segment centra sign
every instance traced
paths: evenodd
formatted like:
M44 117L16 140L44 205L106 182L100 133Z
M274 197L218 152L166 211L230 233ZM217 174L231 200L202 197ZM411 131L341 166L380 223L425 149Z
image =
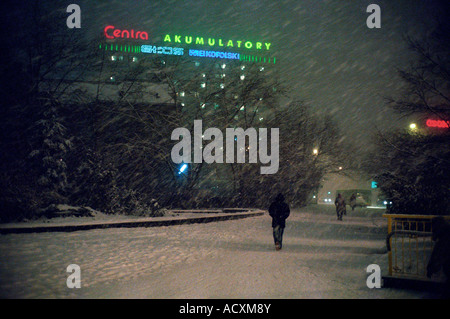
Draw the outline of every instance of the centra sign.
M144 40L148 40L148 33L144 31L127 30L123 30L117 29L113 26L109 25L105 27L104 32L105 37L109 39L122 38L128 38Z
M188 36L174 35L166 34L164 37L164 42L179 44L185 44L206 45L211 47L216 46L221 47L236 48L240 48L262 50L269 51L272 43L264 42L256 42L240 40L233 40L231 39L227 40L220 38L209 38L194 36Z

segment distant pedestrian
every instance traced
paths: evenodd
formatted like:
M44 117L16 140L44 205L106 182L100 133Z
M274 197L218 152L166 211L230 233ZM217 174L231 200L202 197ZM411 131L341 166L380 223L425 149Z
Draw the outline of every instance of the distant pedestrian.
M432 239L436 242L433 249L429 262L427 266L427 277L431 278L433 274L438 273L442 269L446 277L446 282L444 288L444 296L449 299L450 295L450 225L446 222L444 218L440 216L432 219Z
M339 193L336 198L335 201L336 210L337 214L337 219L342 221L342 217L345 213L346 215L346 203L344 197Z
M356 206L356 195L353 193L350 198L350 205L352 209L353 212L354 210L354 209Z
M280 250L282 247L283 238L283 234L285 226L285 220L289 217L290 213L290 209L288 204L284 202L285 198L280 192L272 203L269 208L269 214L272 218L273 236L276 250Z

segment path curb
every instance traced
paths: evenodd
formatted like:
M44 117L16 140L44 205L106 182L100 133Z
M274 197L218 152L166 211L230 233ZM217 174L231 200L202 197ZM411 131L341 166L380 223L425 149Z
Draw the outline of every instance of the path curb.
M169 226L198 223L207 223L227 220L240 219L263 215L265 212L261 210L248 211L250 212L241 213L215 214L215 216L194 217L184 218L179 218L164 220L151 220L151 219L131 221L97 223L85 224L63 225L34 226L18 227L0 227L0 234L16 234L31 233L54 232L70 232L84 230L115 228L155 227Z

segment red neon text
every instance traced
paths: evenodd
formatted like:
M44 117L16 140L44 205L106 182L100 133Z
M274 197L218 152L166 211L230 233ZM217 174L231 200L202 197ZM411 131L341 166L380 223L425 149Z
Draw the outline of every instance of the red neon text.
M443 120L435 120L429 119L426 121L426 125L429 127L444 128L450 128L449 123Z
M110 25L105 27L104 31L105 37L109 39L120 38L130 38L137 39L148 40L148 33L144 31L136 31L136 33L133 29L129 31L130 30L123 30L117 29L113 26Z

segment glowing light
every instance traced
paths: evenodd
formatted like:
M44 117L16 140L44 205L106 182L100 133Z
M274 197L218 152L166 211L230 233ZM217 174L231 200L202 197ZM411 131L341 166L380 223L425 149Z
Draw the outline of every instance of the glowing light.
M120 45L107 44L103 46L100 43L99 47L100 49L104 48L106 52L107 50L112 51L129 52L133 52L137 53L141 52L140 50L141 46L135 45Z
M178 172L178 174L181 174L182 173L187 169L188 165L187 164L183 164L180 168Z
M227 59L235 59L239 60L240 58L240 54L238 53L227 52L215 51L195 50L190 49L189 52L189 56L204 57L214 58Z
M426 125L429 127L438 128L448 128L450 127L449 123L443 120L437 120L429 119L426 121Z
M140 50L144 53L157 54L171 55L175 55L180 56L184 54L184 50L183 48L171 47L165 47L149 45L142 45Z
M253 48L257 50L265 50L269 51L272 43L264 42L255 42L239 40L235 40L229 39L230 40L225 40L221 38L214 38L196 37L188 35L187 36L166 34L163 41L171 43L180 43L200 45L216 46L221 47L244 48L249 50Z
M104 28L104 33L105 37L109 39L122 38L130 38L135 39L148 40L148 33L144 31L136 31L132 29L133 30L125 30L115 29L115 27L111 25L109 25Z

